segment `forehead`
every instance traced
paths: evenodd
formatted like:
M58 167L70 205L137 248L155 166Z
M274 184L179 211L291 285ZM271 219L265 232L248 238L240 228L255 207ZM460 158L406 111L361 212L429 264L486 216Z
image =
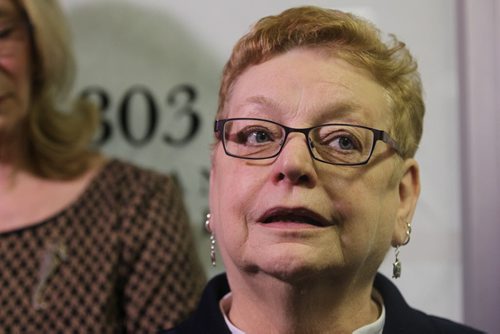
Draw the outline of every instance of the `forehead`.
M377 83L367 71L357 68L337 57L314 49L294 49L282 55L277 56L261 64L250 67L236 80L227 104L226 116L231 117L265 117L284 122L301 121L301 126L314 125L329 122L342 121L373 126L385 126L389 121L389 99L386 91L381 85Z

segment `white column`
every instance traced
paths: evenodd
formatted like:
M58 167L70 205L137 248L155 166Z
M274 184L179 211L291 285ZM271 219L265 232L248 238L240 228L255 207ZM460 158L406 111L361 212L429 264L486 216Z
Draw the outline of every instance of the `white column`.
M461 82L462 158L464 256L464 300L465 322L491 333L500 333L500 323L498 319L500 306L500 134L500 3L496 0L459 0L459 9L458 22L460 45L459 53Z

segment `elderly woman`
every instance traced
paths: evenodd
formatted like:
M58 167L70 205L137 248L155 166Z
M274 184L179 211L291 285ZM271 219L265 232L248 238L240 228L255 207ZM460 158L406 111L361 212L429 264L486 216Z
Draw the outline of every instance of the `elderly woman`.
M411 309L393 284L377 271L390 247L399 247L409 242L412 219L420 189L418 164L413 158L421 136L424 107L417 65L403 43L394 38L387 44L383 43L378 30L371 24L353 15L334 10L305 7L287 10L279 15L263 18L236 45L223 73L215 130L216 142L213 148L210 197L210 215L206 223L218 245L228 274L214 278L207 286L198 310L191 318L170 333L477 333L473 329ZM396 254L394 277L400 276L401 265ZM215 261L215 246L210 254Z
M56 0L0 0L0 333L124 333L147 333L175 325L195 307L204 282L204 275L194 254L186 213L179 192L170 178L117 160L109 160L88 148L97 120L97 113L85 103L76 103L72 111L61 113L56 107L70 88L73 72L73 61L63 15Z

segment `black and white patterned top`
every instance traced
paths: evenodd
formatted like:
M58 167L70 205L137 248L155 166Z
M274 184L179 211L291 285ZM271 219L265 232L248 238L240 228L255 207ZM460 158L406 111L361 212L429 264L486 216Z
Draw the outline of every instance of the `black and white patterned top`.
M171 327L187 316L196 305L206 278L195 254L186 213L180 194L173 181L166 176L112 159L94 179L87 189L73 205L47 220L26 228L0 234L0 333L154 333L159 328Z

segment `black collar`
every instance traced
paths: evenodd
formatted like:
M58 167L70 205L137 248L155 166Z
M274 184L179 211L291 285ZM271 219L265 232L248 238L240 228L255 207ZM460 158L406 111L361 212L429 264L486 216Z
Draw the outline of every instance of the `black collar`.
M377 274L374 281L374 288L379 292L383 299L386 315L383 334L438 334L442 333L453 334L477 334L481 332L454 322L441 318L428 315L412 308L408 305L395 285L388 279L381 274ZM229 329L226 324L219 305L219 301L230 291L226 275L220 273L209 281L204 291L198 307L194 314L179 326L172 330L163 331L162 334L190 334L194 333L215 334L231 334Z

